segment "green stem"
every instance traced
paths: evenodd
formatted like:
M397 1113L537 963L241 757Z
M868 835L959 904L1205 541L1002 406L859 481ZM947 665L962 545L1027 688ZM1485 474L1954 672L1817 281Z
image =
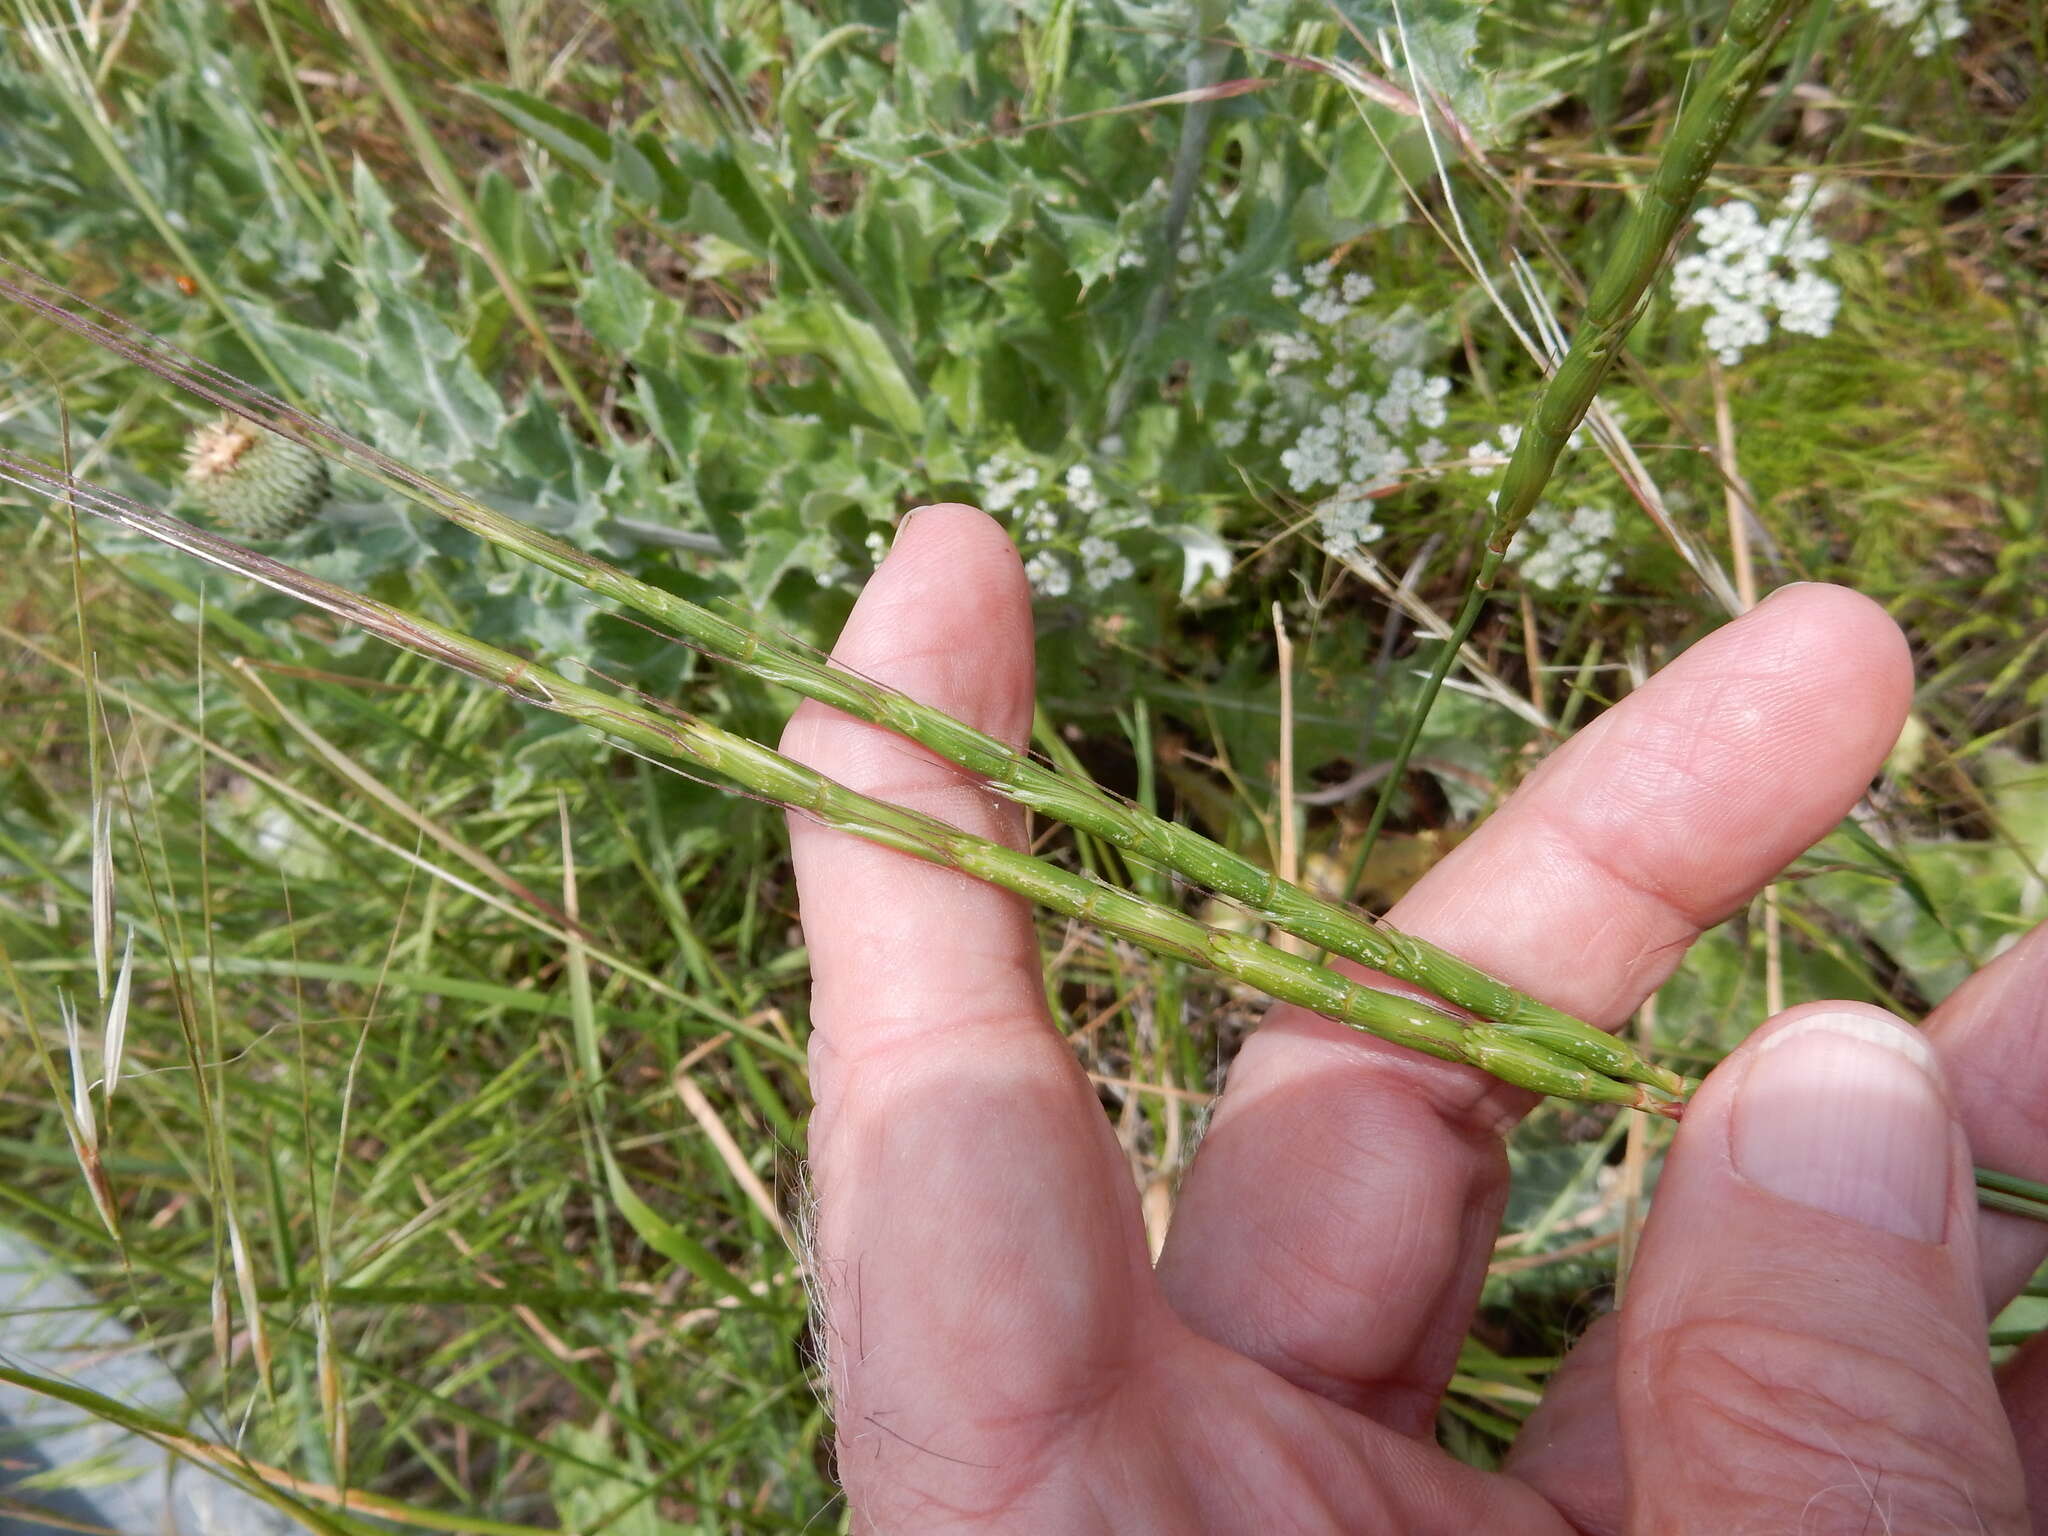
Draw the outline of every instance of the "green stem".
M1437 1058L1477 1066L1508 1083L1545 1094L1675 1114L1684 1084L1674 1073L1628 1081L1497 1023L1469 1024L1421 1000L1373 989L1301 956L1237 933L1210 927L1176 910L901 807L864 796L785 756L697 717L612 694L402 610L311 576L280 561L2 452L0 475L55 498L77 497L77 505L172 547L327 611L405 649L498 687L524 702L564 716L636 749L704 770L826 826L993 884L1164 957L1179 959L1231 976L1265 993ZM1619 1062L1625 1048L1601 1035Z
M1186 827L1148 813L1086 782L1070 779L1003 743L904 694L761 635L496 511L221 373L168 351L145 334L140 341L80 315L1 278L0 292L224 409L332 457L503 549L670 627L688 642L765 680L910 738L988 781L1016 801L1239 903L1259 919L1322 949L1421 987L1509 1030L1541 1027L1558 1050L1601 1072L1677 1093L1682 1078L1643 1059L1625 1044L1435 946L1283 881L1270 870Z
M938 865L955 868L1118 935L1159 956L1189 960L1372 1034L1443 1059L1476 1065L1509 1083L1553 1096L1621 1104L1677 1118L1694 1084L1683 1079L1675 1095L1606 1077L1523 1033L1487 1024L1467 1025L1416 1000L1375 991L1312 962L1249 938L1207 927L1184 915L900 807L869 799L773 751L693 717L668 713L576 683L553 671L381 603L2 451L0 477L57 500L75 504L187 553L321 607L385 639L630 744L701 767L830 826ZM1974 1170L1982 1205L2035 1220L2048 1221L2048 1186L1980 1168Z
M1218 102L1206 92L1219 81L1235 50L1233 44L1197 44L1184 72L1189 105L1185 108L1155 260L1154 282L1136 331L1111 382L1102 428L1104 434L1116 431L1132 401L1153 344L1169 314L1179 276L1179 251L1198 188Z
M2042 1221L2048 1221L2048 1185L1979 1167L1974 1170L1980 1204L1987 1208Z
M1808 0L1737 0L1715 52L1682 112L1647 186L1629 213L1597 279L1570 347L1539 395L1501 478L1478 574L1418 700L1381 790L1354 868L1362 872L1442 685L1480 616L1510 544L1550 480L1560 454L1583 418L1647 303L1650 289L1703 184L1753 97L1793 11Z

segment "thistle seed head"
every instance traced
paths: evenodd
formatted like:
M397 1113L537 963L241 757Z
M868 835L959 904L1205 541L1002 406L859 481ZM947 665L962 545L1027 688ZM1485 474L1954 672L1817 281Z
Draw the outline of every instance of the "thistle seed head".
M244 536L263 539L281 538L309 524L318 514L330 491L330 476L325 460L311 449L258 428L231 415L196 432L188 446L184 480L188 499L224 528Z

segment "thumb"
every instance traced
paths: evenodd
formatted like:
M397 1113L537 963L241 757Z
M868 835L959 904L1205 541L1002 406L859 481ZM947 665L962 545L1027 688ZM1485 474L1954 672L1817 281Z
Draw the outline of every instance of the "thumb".
M1991 1378L1976 1255L1974 1190L1968 1155L1933 1053L1917 1032L1873 1008L1827 1003L1799 1009L1766 1027L1711 1076L1690 1107L1662 1179L1622 1319L1617 1383L1631 1532L2025 1532L2027 1525L2019 1460Z

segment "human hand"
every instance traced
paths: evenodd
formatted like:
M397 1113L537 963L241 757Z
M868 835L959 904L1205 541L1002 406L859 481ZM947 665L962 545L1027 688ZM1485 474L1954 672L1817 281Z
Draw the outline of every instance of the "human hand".
M2048 1254L2048 1227L1976 1210L1970 1162L2048 1179L2048 1056L2031 1048L2048 1015L2048 929L2037 931L1949 999L1917 1034L1866 1005L1805 1005L1768 1024L1708 1079L1679 1127L1620 1313L1597 1324L1559 1370L1504 1475L1463 1467L1433 1444L1436 1406L1467 1330L1507 1193L1503 1135L1535 1100L1480 1073L1401 1050L1297 1009L1277 1006L1238 1055L1153 1269L1128 1168L1083 1071L1048 1019L1031 914L1017 897L795 818L791 829L814 979L812 1176L819 1207L812 1251L839 1430L839 1469L860 1531L1579 1533L1633 1532L2025 1532L2024 1470L2048 1479L2048 1354L2024 1351L1999 1387L1986 1364L1985 1323ZM1903 639L1877 606L1841 589L1789 590L1703 641L1567 744L1389 915L1393 922L1594 1023L1617 1025L1667 976L1697 934L1735 910L1849 810L1898 735L1912 687ZM1020 562L1000 527L972 509L946 506L911 518L847 624L836 659L1021 746L1033 712L1032 618ZM852 787L1019 845L1019 810L916 744L809 703L787 731L784 749Z

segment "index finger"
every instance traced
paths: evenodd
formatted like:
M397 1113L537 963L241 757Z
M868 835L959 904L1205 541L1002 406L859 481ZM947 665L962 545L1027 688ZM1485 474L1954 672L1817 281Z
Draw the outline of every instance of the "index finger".
M812 1254L839 1423L841 1476L867 1520L888 1529L900 1500L973 1508L992 1498L991 1483L1034 1475L1016 1426L1056 1422L1128 1358L1137 1309L1157 1305L1132 1182L1084 1073L1048 1018L1035 929L1021 898L792 816L791 836L813 979L811 1170L818 1207ZM1033 712L1033 654L1030 595L1017 554L998 524L967 507L936 507L914 514L860 601L833 655L841 663L1021 746ZM791 721L784 750L850 787L1016 846L1023 841L1022 814L973 776L889 731L809 703Z

